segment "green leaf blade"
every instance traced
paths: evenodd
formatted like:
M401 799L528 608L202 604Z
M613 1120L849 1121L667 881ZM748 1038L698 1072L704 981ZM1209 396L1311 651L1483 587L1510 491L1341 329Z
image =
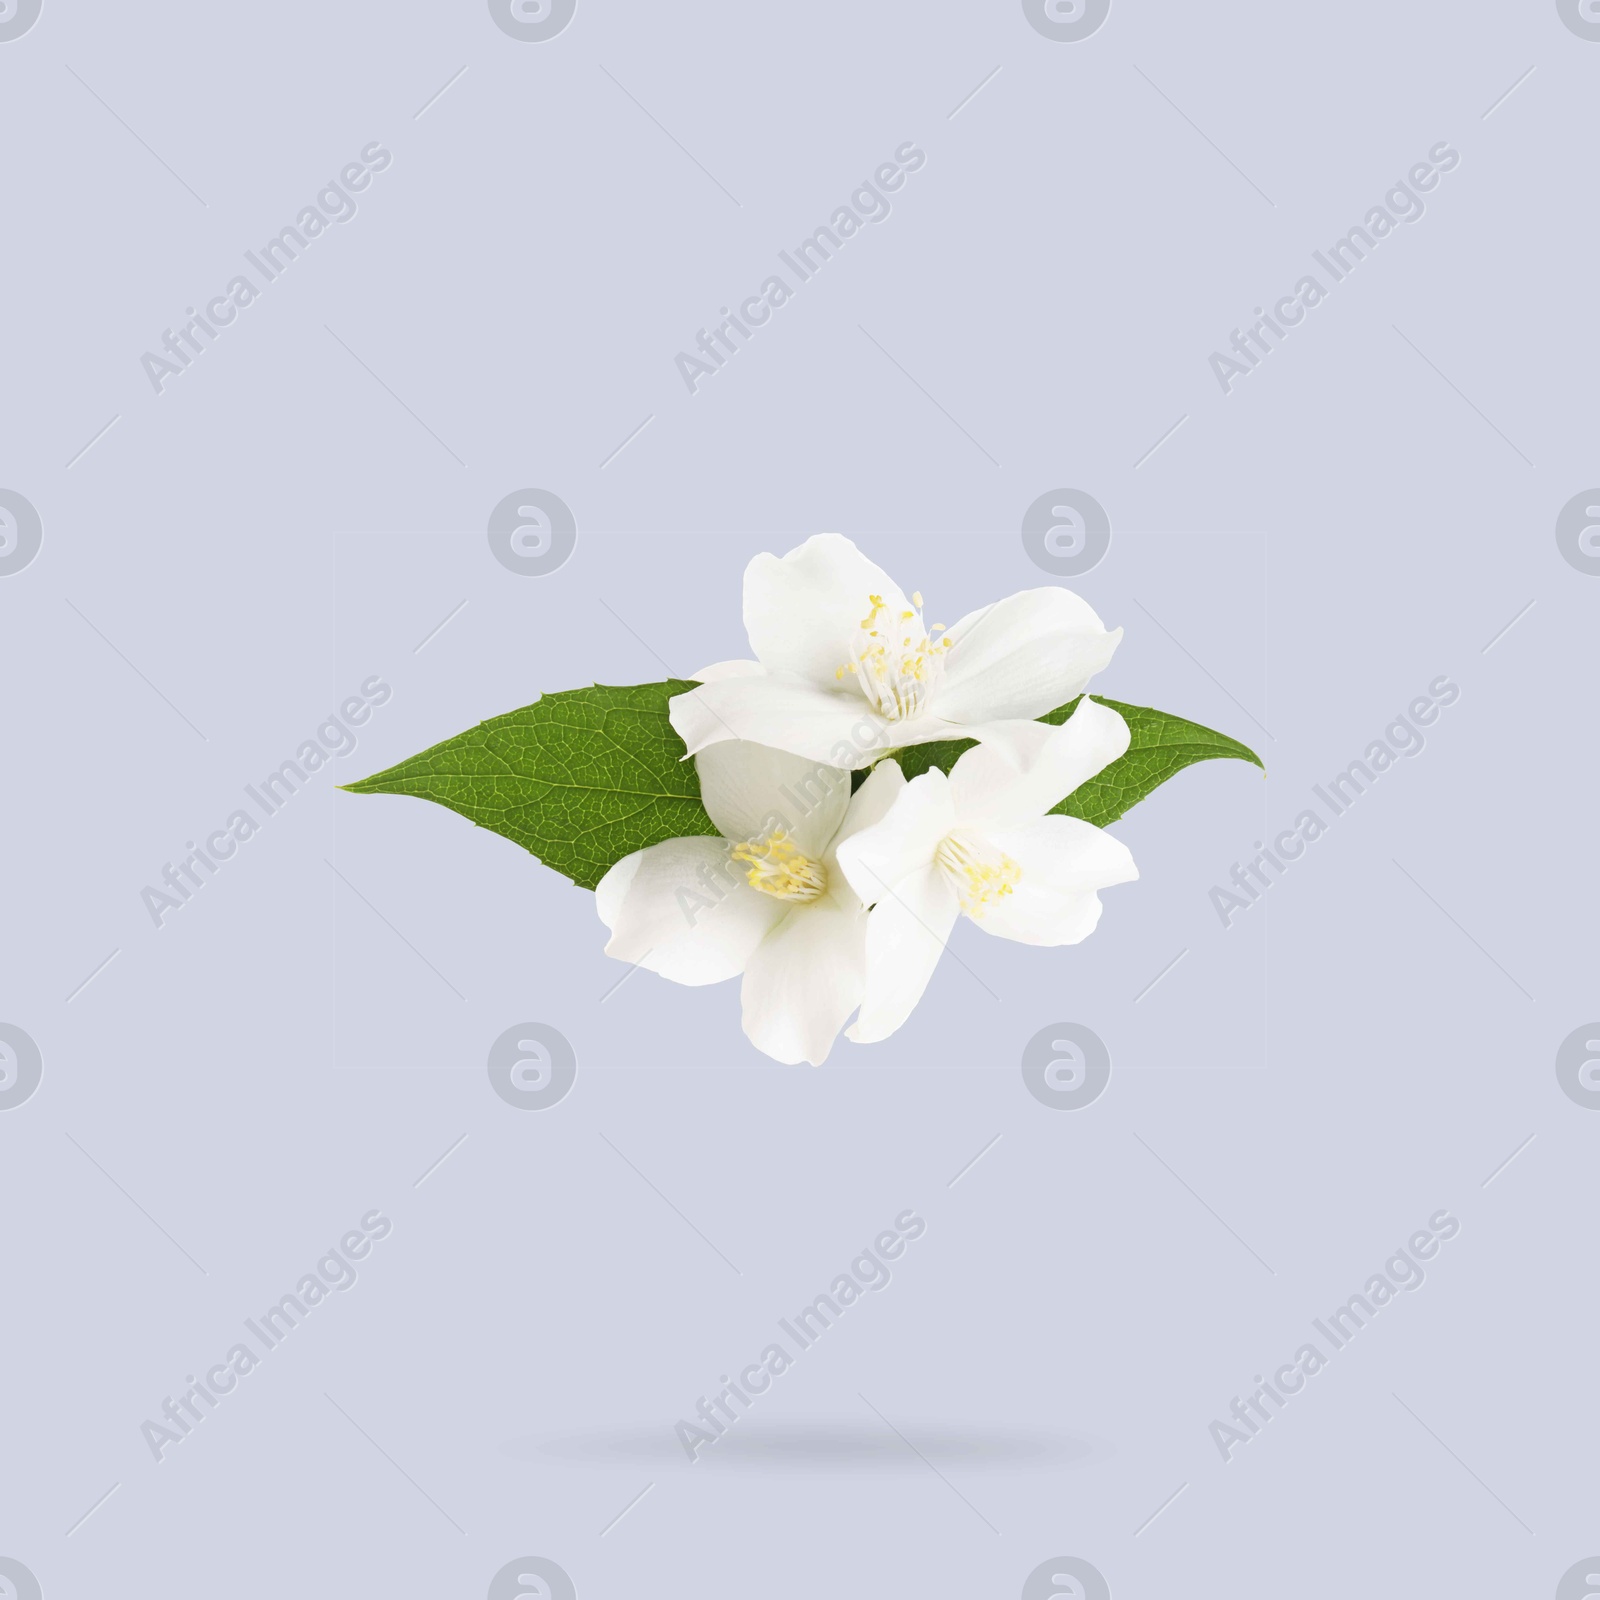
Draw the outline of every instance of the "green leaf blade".
M696 687L691 681L674 681L629 687L600 686L546 695L531 705L487 721L390 768L346 787L356 794L405 794L437 803L518 844L581 887L593 889L613 864L630 853L670 838L717 834L701 803L696 773L666 715L669 700Z

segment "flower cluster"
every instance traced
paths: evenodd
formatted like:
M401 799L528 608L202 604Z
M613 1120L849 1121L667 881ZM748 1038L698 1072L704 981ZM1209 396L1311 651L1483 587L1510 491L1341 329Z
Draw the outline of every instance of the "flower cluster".
M662 841L617 861L595 890L610 955L688 985L742 976L743 1029L756 1047L780 1062L822 1064L842 1028L855 1043L883 1040L903 1023L923 993L959 916L996 936L1041 946L1080 943L1100 918L1098 890L1138 876L1128 849L1103 830L1052 810L1129 749L1129 727L1118 713L1085 697L1059 726L1035 720L1081 694L1120 642L1082 599L1059 587L1024 591L944 625L925 623L921 594L906 595L845 537L819 534L784 557L756 556L744 575L744 619L755 660L718 663L697 675L698 687L670 701L671 722L696 764L703 806L720 835ZM977 740L946 772L935 767L907 780L896 757L911 747L942 740Z

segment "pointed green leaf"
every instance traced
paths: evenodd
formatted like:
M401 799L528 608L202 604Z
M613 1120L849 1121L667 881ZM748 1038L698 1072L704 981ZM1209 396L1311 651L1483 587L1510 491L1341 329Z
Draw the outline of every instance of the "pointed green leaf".
M628 854L665 839L718 833L700 803L697 775L667 717L668 700L695 687L691 681L672 681L629 687L597 686L547 695L533 704L488 721L347 788L353 793L410 795L436 802L512 840L585 889L593 889L611 866Z

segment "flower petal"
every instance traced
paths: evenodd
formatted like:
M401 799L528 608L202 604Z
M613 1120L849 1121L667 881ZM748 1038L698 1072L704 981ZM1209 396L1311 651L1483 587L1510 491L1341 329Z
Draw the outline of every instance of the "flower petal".
M992 835L990 841L1018 864L1022 874L1010 894L990 903L974 921L986 932L1027 944L1050 946L1078 943L1094 930L1102 911L1097 889L1137 879L1137 869L1126 846L1106 832L1076 818L1051 815L1017 829Z
M841 842L835 851L842 872L865 904L872 905L890 894L905 877L931 864L941 840L956 826L948 778L936 768L903 785L882 819Z
M760 744L731 739L709 746L695 757L704 808L725 838L738 842L761 841L779 827L787 831L802 854L820 859L838 831L851 799L851 772Z
M826 1060L838 1032L863 995L867 914L857 906L844 904L829 896L808 905L796 905L750 957L741 988L743 1028L752 1043L770 1057L789 1065L805 1062L818 1067Z
M768 553L756 556L745 570L743 598L744 621L754 654L770 671L794 674L823 685L833 685L837 668L849 659L858 623L871 609L870 595L879 595L896 615L907 606L903 593L877 565L862 554L848 538L832 533L816 535L781 559Z
M729 862L729 846L721 839L699 837L667 840L616 862L596 888L596 909L612 933L605 953L623 961L641 965L675 982L691 985L715 983L739 974L762 939L790 908L790 904L750 888Z
M1121 628L1109 633L1089 604L1069 590L1053 587L1023 591L964 617L945 634L952 641L944 665L944 677L933 699L937 715L967 725L1013 718L1035 719L1083 692L1093 675L1107 665L1122 635Z
M608 930L614 930L619 920L626 897L642 859L644 851L636 851L613 864L595 888L596 911Z
M761 676L720 678L669 700L669 715L673 728L684 741L690 756L725 739L741 739L764 744L836 766L865 766L883 746L883 724L853 687L825 689L798 677L766 673Z
M759 662L740 659L711 664L690 676L697 682L710 682L729 678L759 676L764 674L765 670Z
M856 1043L874 1042L889 1036L903 1024L926 989L959 914L959 899L942 870L931 862L899 880L867 917L866 982L859 1015L846 1036Z
M965 741L978 736L979 730L932 713L922 713L909 718L884 724L883 742L897 749L923 743L941 741Z
M1103 888L1136 880L1139 874L1128 847L1112 834L1080 819L1052 814L1018 828L990 835L993 843L1016 861L1025 876L1061 890L1073 892Z
M875 766L852 796L844 819L826 856L831 876L835 870L842 879L845 875L838 864L838 847L883 820L889 812L895 800L907 784L897 760L890 758L882 760Z
M983 915L969 919L986 933L1025 944L1050 947L1080 943L1097 927L1103 908L1099 895L1092 891L1076 894L1062 894L1043 889L1035 884L1022 883L1006 898L984 908Z
M1125 753L1132 739L1125 718L1110 708L1085 697L1065 723L1058 726L1036 722L1003 724L997 739L980 743L959 758L950 772L951 793L958 825L989 833L1019 826L1051 811L1058 803Z

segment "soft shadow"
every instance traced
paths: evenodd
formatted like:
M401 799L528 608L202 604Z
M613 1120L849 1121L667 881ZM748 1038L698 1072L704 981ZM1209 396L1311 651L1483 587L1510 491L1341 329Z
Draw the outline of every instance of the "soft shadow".
M957 1465L967 1470L1025 1470L1108 1459L1112 1452L1105 1443L1057 1433L1008 1429L989 1425L896 1422L903 1439L882 1422L764 1422L741 1416L717 1441L696 1451L701 1468L800 1472L854 1468L872 1471L927 1471L929 1466ZM520 1461L557 1460L589 1466L659 1466L689 1460L670 1422L653 1427L597 1430L556 1437L527 1437L503 1443L501 1453Z

